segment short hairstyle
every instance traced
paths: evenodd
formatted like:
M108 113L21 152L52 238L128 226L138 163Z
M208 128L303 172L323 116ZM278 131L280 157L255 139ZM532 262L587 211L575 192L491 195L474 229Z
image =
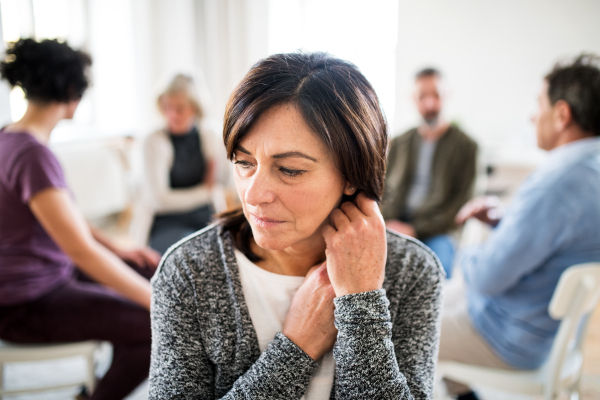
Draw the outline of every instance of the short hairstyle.
M88 68L91 64L91 58L87 53L72 49L67 43L49 39L38 41L28 38L9 43L4 60L0 64L0 75L13 87L18 86L22 88L28 100L42 102L67 102L80 99L89 85L89 79L87 75Z
M573 120L582 130L600 137L600 57L590 54L583 54L573 59L557 63L550 73L546 75L545 79L548 84L548 96L551 104L555 105L559 100L565 101L570 107Z
M184 94L190 102L195 111L198 118L203 118L204 112L194 80L191 76L183 74L176 74L166 87L157 98L157 104L160 111L161 107L161 99L166 95L173 95Z
M436 77L440 78L441 77L441 73L440 71L436 69L431 67L428 67L421 70L415 74L415 80L417 80L426 77Z
M278 105L289 104L296 106L307 125L323 142L331 152L336 166L344 179L372 200L380 201L383 192L388 142L387 123L375 91L357 67L351 63L320 52L310 53L295 53L271 55L255 64L233 92L226 107L223 136L228 158L232 160L238 144L266 111ZM223 227L239 236L236 241L237 247L254 261L259 260L249 250L250 227L240 209L223 215Z

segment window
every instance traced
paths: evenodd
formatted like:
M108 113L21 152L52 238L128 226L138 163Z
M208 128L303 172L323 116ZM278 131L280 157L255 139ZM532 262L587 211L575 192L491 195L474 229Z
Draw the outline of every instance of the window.
M38 40L48 38L52 39L67 40L72 47L79 48L85 45L87 36L85 29L85 13L83 0L0 0L2 19L2 33L5 44L26 37L34 37ZM19 88L14 88L10 94L11 117L13 121L20 119L25 111L27 103L23 91ZM90 100L87 96L83 100L74 119L75 123L91 123Z
M359 0L269 0L269 53L290 52L301 49L308 51L325 51L339 58L345 59L355 64L372 84L378 95L391 127L395 105L396 50L398 9L397 0L374 0L367 2Z

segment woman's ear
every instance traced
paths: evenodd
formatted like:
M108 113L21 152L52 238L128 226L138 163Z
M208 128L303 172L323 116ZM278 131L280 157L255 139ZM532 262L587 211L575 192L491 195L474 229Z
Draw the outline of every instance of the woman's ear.
M351 182L346 182L345 187L343 193L344 195L351 196L355 194L357 189L355 189L357 188L350 183Z

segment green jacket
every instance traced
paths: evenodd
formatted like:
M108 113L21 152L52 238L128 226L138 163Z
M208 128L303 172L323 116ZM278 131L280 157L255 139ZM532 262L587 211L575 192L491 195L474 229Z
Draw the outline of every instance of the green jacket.
M450 126L447 132L439 139L434 152L431 174L431 184L428 195L423 203L415 212L410 221L416 231L417 237L422 240L440 234L447 233L456 227L454 219L458 211L472 197L477 167L477 143L455 126ZM406 201L415 171L422 138L415 128L393 139L389 153L385 184L385 190L381 208L384 219L400 219L406 212Z

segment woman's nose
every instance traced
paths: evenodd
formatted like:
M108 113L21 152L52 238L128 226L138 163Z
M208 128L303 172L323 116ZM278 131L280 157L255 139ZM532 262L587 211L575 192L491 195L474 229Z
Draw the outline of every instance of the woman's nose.
M272 203L275 199L275 189L273 180L267 170L259 167L254 175L249 179L249 183L245 191L244 196L246 203L253 206L257 206L261 204L265 204Z

